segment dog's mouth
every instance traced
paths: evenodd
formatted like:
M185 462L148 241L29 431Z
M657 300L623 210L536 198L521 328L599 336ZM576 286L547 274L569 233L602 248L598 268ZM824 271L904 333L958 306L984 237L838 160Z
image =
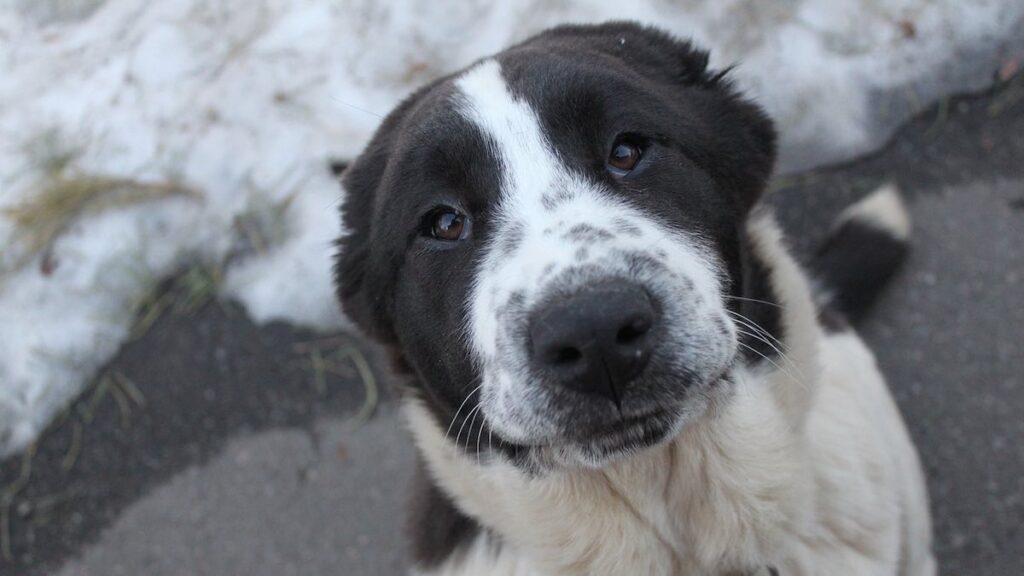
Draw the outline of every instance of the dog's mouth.
M718 388L722 382L728 380L723 376L717 376L708 384L704 394L675 400L663 399L658 407L654 407L637 415L607 417L597 421L591 420L575 426L570 425L571 430L559 439L532 447L556 455L557 461L581 464L588 466L600 466L610 461L657 446L676 436L689 423L700 417L706 407L707 391Z
M667 438L677 426L678 418L666 411L660 410L640 416L623 418L597 428L569 442L568 446L581 454L588 461L600 462L615 456L633 453L658 444Z
M601 422L591 422L586 426L576 426L574 434L567 438L564 445L572 446L586 454L602 459L621 453L631 453L657 445L678 432L683 424L702 412L701 399L706 399L708 391L718 388L726 378L729 367L707 380L706 384L696 385L705 391L699 395L688 394L683 397L668 398L662 397L657 406L653 406L637 415L620 416L605 419ZM686 380L692 384L695 380Z

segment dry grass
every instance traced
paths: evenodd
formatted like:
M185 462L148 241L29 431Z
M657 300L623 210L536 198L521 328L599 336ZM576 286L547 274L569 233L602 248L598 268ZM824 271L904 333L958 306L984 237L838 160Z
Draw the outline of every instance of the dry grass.
M22 455L21 465L18 477L11 483L0 489L0 558L9 562L13 560L11 545L11 518L12 506L15 499L27 485L31 477L37 445L32 443Z
M244 258L253 254L264 255L276 246L286 241L290 234L286 215L298 194L299 189L293 189L280 200L276 201L269 200L264 193L253 194L245 210L235 216L233 220L233 228L235 239L226 259L232 261Z
M14 225L12 240L13 254L7 262L0 262L0 273L22 268L41 255L45 258L51 251L56 240L82 218L115 209L171 197L186 197L199 200L203 195L179 181L174 180L151 182L128 177L93 173L77 169L75 165L86 149L86 145L72 140L57 130L44 131L22 147L31 170L36 176L31 192L22 203L0 209L0 215L10 220Z
M85 426L91 424L100 405L108 398L116 402L122 430L130 431L133 406L145 408L146 398L136 384L120 372L106 372L99 377L88 400L79 403L74 412L69 405L51 424L40 438L70 421L72 427L70 444L60 462L61 471L67 475L74 467L83 449L83 435ZM32 477L35 458L39 440L27 448L22 455L18 476L10 483L0 487L0 561L13 562L12 545L12 512L22 517L32 516L32 523L39 526L52 520L51 512L56 506L77 496L75 491L67 491L31 500L21 496Z
M820 178L820 175L812 171L807 171L793 175L774 176L769 183L766 193L771 194L790 188L800 186L804 186L812 184Z
M349 357L355 366L362 382L364 386L365 395L363 404L353 419L356 423L361 424L365 422L371 418L375 412L379 401L379 395L377 382L373 372L364 354L354 346L338 352Z
M363 424L373 416L379 403L379 388L376 377L367 358L359 348L353 344L349 338L343 337L331 337L313 341L294 343L293 350L297 355L307 356L313 379L313 387L320 396L327 392L329 374L348 380L352 378L352 367L364 388L364 402L352 419L357 424Z
M1003 82L1003 86L994 97L987 111L989 116L993 118L997 117L1018 104L1024 99L1024 72L1018 72Z
M98 214L111 209L127 207L150 201L176 196L200 199L201 194L182 184L174 182L143 182L129 178L102 175L69 173L65 169L47 175L31 198L20 204L0 210L0 214L10 219L15 225L15 239L22 251L7 266L13 269L22 268L38 256L50 252L55 241L77 221L86 216Z
M216 297L224 279L224 268L222 264L212 265L199 261L173 278L169 285L163 284L148 290L146 294L135 306L135 322L132 327L130 335L133 340L145 335L157 320L167 312L180 315L189 315L197 311Z

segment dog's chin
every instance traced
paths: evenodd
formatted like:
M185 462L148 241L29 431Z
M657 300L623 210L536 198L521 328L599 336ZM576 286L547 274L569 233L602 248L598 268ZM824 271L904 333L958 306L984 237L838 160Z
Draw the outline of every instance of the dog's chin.
M560 467L576 467L599 468L673 440L690 424L704 418L711 406L731 394L732 386L722 385L730 380L722 375L709 380L711 384L693 389L686 396L675 401L662 400L662 406L669 404L672 408L660 408L640 416L615 419L602 426L594 426L582 433L578 430L549 445L548 461Z
M502 438L503 453L515 464L536 471L553 471L559 469L588 468L597 469L671 441L684 431L687 426L704 418L709 410L732 391L731 380L724 370L712 378L686 381L685 392L681 393L681 386L671 393L648 397L642 402L633 401L630 406L620 410L610 410L604 403L597 407L578 403L549 415L549 419L560 423L555 429L537 437L520 440L511 440L514 436L505 434L495 425L495 435Z
M547 457L543 458L550 465L561 468L600 468L621 459L669 441L677 435L688 419L682 414L676 414L660 411L641 417L628 418L611 423L605 428L591 432L584 437L565 440L546 447Z

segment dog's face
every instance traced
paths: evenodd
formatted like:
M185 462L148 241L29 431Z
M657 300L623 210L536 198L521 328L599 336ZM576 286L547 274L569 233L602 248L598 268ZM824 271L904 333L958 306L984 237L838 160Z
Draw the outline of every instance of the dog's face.
M743 281L742 226L772 167L775 134L763 113L734 94L721 76L706 71L707 55L656 31L628 24L557 28L418 91L387 118L367 149L346 173L345 232L338 264L339 295L346 310L368 332L392 348L415 375L417 392L431 409L450 440L470 449L500 446L505 452L547 462L598 464L618 454L659 442L700 414L737 357L737 331L727 312Z

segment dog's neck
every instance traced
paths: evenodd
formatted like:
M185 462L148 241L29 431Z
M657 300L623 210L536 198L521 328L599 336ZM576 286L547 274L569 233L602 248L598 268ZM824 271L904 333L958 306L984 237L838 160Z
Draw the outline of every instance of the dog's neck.
M504 544L523 551L541 570L564 574L631 573L747 574L772 564L777 535L797 531L805 522L813 492L801 431L816 381L816 311L807 281L785 249L779 231L767 213L753 215L747 227L751 248L768 272L770 286L779 307L784 357L740 366L731 373L731 392L714 401L705 415L667 443L621 459L598 469L580 468L531 475L499 459L481 463L444 438L444 431L421 401L407 398L405 410L420 450L435 481L463 511L499 536Z

